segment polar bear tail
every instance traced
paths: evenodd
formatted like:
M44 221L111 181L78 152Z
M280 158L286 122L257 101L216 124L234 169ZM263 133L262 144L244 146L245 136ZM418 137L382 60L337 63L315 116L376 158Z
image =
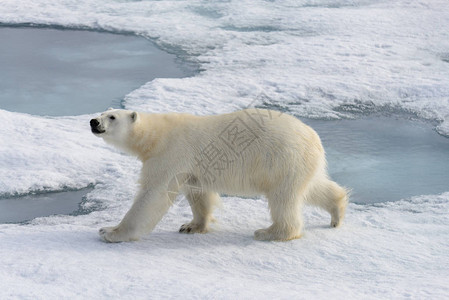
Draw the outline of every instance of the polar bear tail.
M326 175L319 179L314 182L312 186L310 186L306 195L306 204L317 206L327 211L331 216L331 227L337 227L341 225L344 218L350 192L350 191L331 180Z

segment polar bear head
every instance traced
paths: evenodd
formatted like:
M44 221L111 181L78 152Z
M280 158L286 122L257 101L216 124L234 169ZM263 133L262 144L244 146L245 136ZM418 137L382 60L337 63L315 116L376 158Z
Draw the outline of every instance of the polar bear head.
M117 109L110 109L103 113L98 117L90 120L90 125L92 133L97 136L103 138L106 142L126 151L128 147L128 139L132 132L135 125L139 120L139 115L137 112L133 111Z

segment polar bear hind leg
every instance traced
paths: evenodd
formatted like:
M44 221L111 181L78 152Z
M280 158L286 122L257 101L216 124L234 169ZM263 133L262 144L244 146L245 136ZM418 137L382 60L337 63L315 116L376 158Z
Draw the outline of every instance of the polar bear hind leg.
M182 225L179 230L180 233L207 233L209 230L209 223L213 220L212 213L215 206L220 202L220 198L218 194L213 192L209 192L198 190L194 188L189 188L185 191L185 195L191 207L193 215L193 220L189 223Z
M304 201L304 194L298 192L286 185L281 185L276 190L269 193L267 195L270 212L273 223L270 227L255 231L254 236L255 240L272 240L285 241L300 238L302 234L303 224L302 209Z

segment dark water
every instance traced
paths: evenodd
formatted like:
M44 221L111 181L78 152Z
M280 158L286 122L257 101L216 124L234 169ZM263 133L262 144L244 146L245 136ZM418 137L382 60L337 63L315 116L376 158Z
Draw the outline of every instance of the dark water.
M381 117L367 117L356 120L338 120L334 121L302 120L314 128L320 135L327 154L329 171L333 179L353 190L351 202L359 203L373 203L399 200L419 195L436 194L449 191L449 139L437 134L431 125L420 121L399 117Z
M42 216L47 216L57 214L78 214L87 213L80 206L80 204L86 194L92 190L92 188L86 188L81 190L60 192L55 192L38 194L34 194L18 197L0 198L0 223L14 223L26 221Z
M186 76L194 72L176 62L176 57L157 48L149 41L142 37L89 31L61 30L41 28L16 28L0 27L0 109L17 112L22 112L38 115L61 116L66 115L70 116L104 111L109 107L118 108L123 97L130 92L155 78Z

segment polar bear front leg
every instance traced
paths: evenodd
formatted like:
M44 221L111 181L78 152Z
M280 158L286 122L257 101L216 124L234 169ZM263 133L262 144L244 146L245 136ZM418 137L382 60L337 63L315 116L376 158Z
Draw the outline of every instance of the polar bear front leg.
M107 242L126 242L139 240L141 236L152 231L158 222L162 219L163 215L167 212L171 204L169 197L167 197L166 193L156 192L141 191L137 196L132 206L120 223L114 227L105 227L100 229L99 233L102 239Z
M134 237L118 225L117 226L111 227L104 227L99 230L99 234L102 239L107 242L125 242L138 240L138 237Z

